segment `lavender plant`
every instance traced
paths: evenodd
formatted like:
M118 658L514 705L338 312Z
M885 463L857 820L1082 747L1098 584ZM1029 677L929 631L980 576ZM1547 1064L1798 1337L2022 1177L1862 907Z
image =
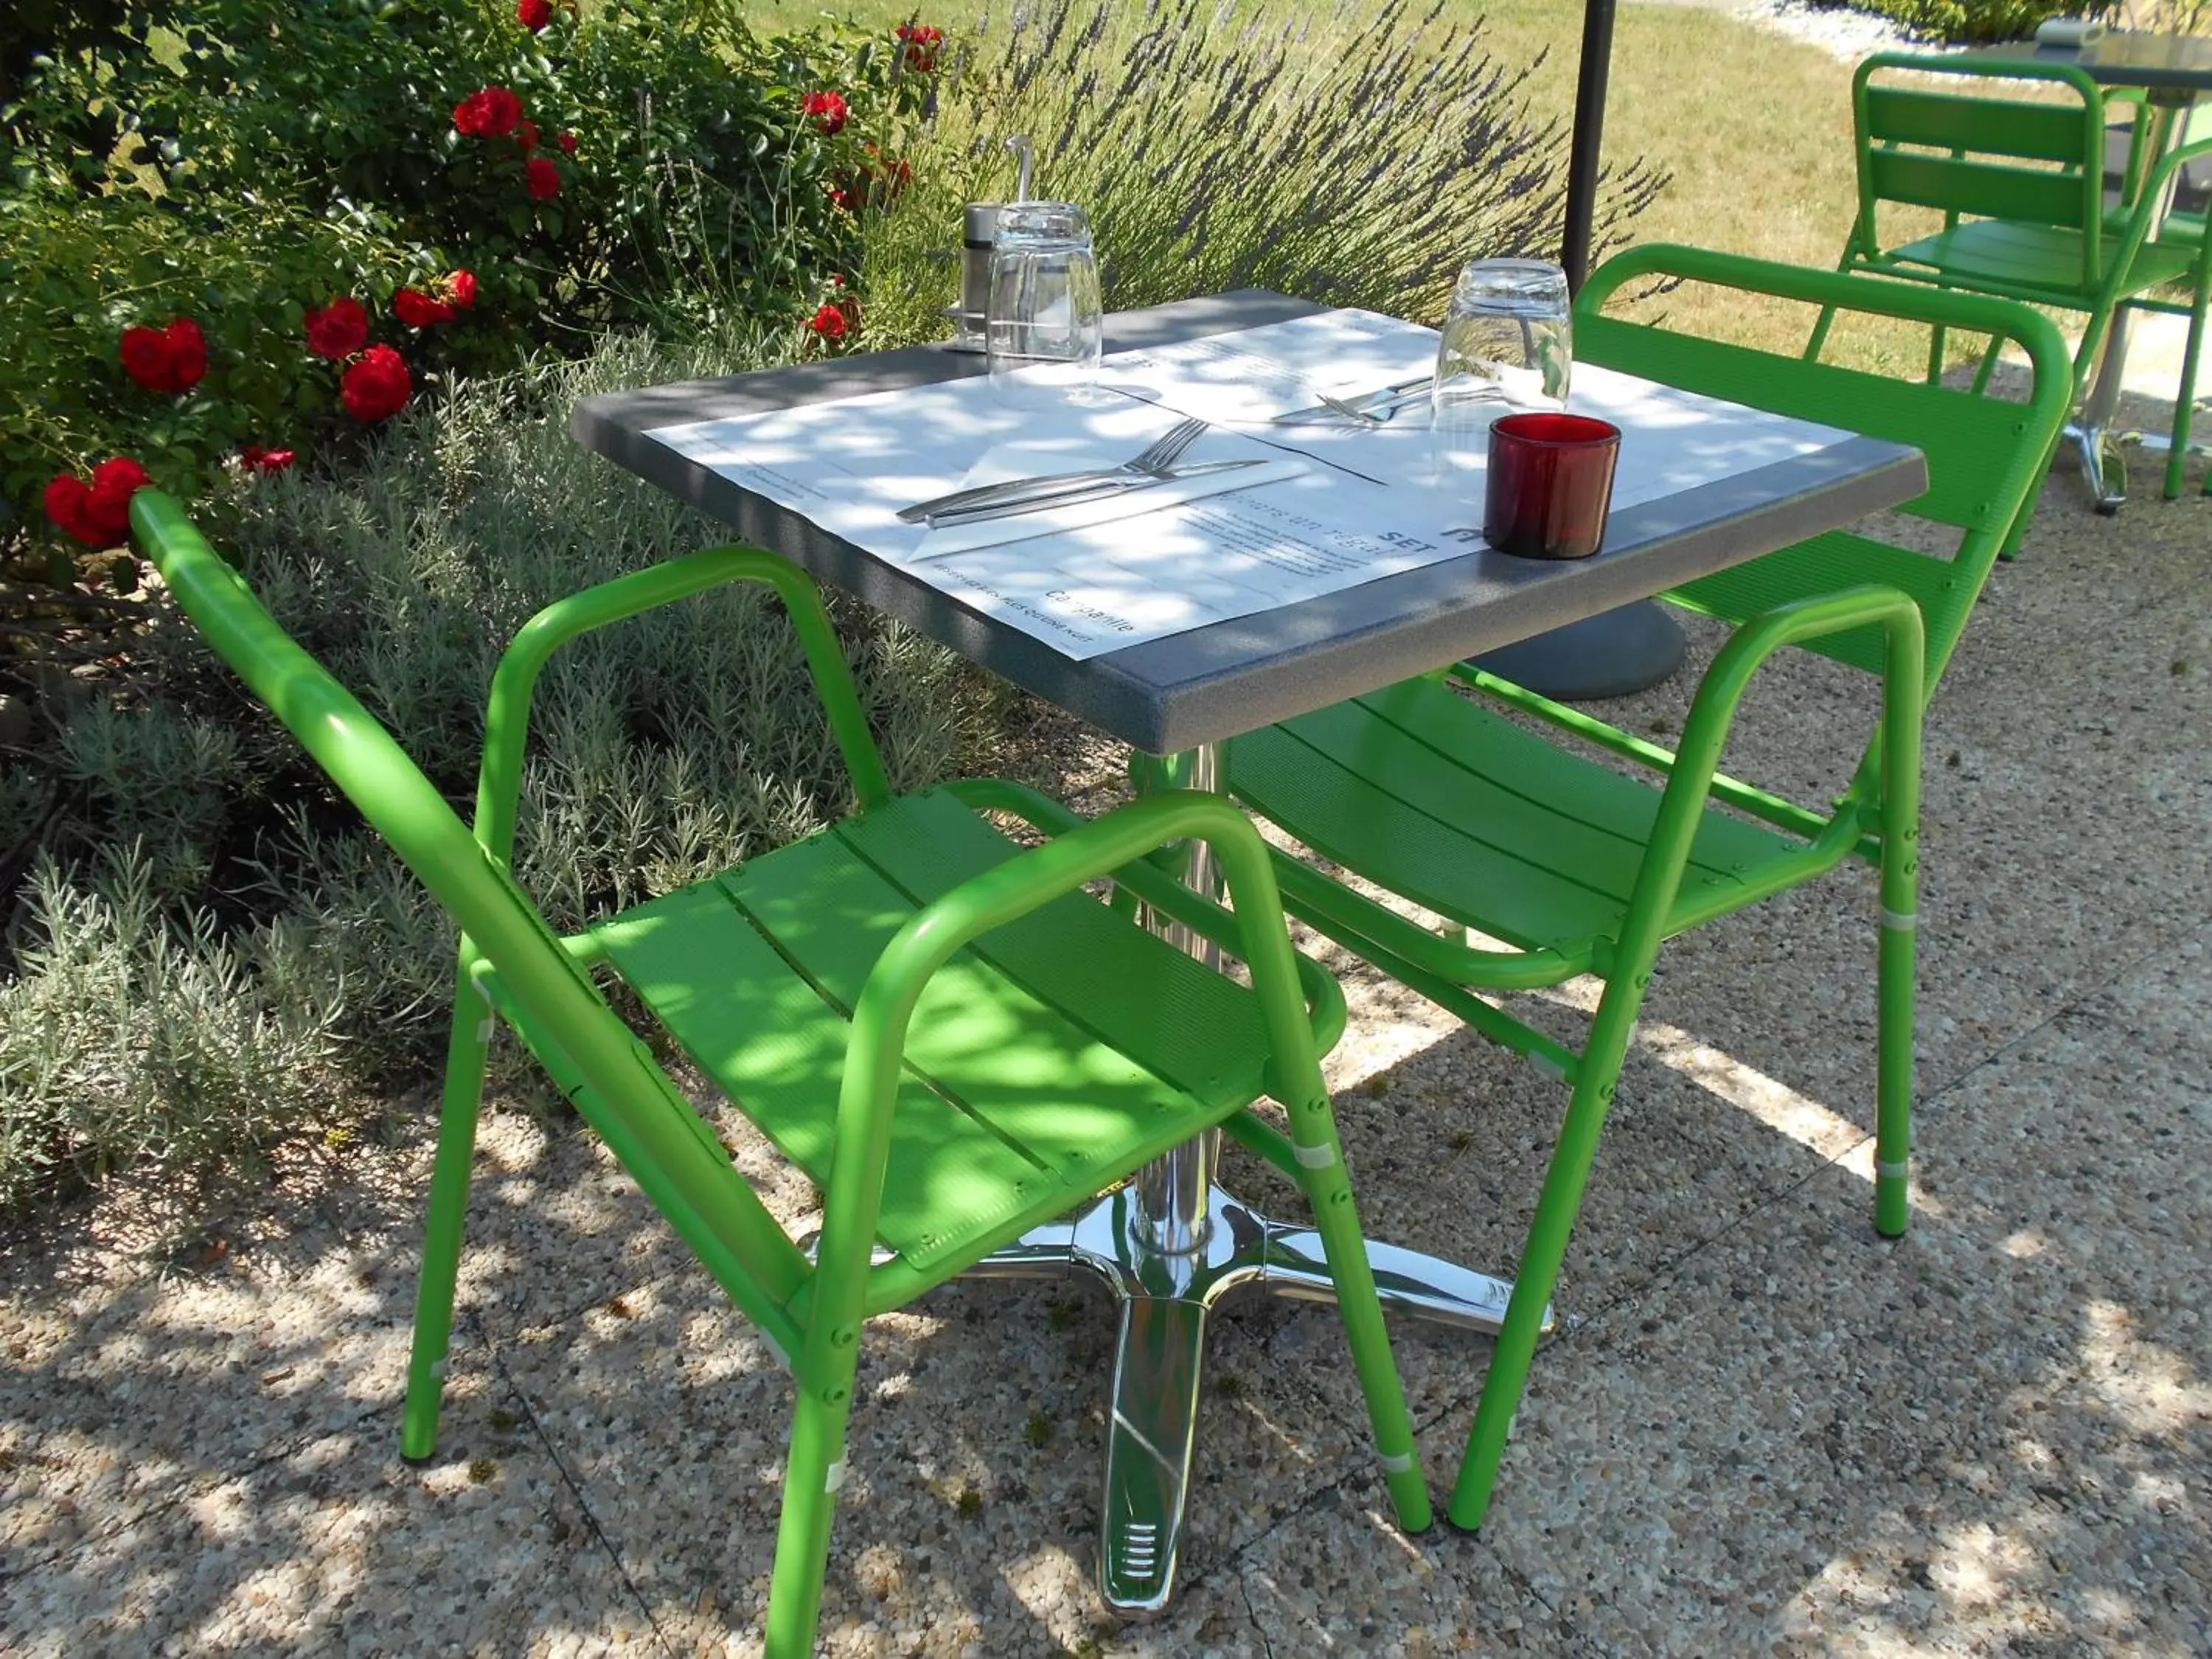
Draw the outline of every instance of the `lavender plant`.
M942 86L937 113L913 155L916 183L870 239L871 339L935 337L957 285L957 267L938 254L962 201L1001 199L1012 192L1006 137L1034 137L1038 193L1084 203L1094 218L1109 304L1127 307L1251 285L1433 321L1441 318L1457 267L1473 256L1557 254L1568 139L1563 122L1534 116L1525 94L1532 66L1508 67L1485 52L1482 19L1448 0L1389 0L1340 33L1310 17L1288 28L1242 17L1210 0L1149 0L1139 13L1096 0L1049 0L1016 11L1002 33L986 27ZM1616 161L1604 175L1597 239L1606 247L1665 183L1645 162Z

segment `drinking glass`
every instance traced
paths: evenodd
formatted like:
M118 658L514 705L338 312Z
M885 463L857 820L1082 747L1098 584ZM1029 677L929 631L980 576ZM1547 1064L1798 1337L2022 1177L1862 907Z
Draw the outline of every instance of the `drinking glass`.
M1042 407L1072 398L1080 401L1095 386L1103 350L1103 304L1090 224L1083 210L1071 204L1030 202L1005 205L999 211L992 256L986 326L989 374L995 394L1019 406Z
M1571 302L1562 268L1540 260L1501 258L1471 261L1460 274L1442 333L1432 392L1433 428L1440 471L1445 484L1480 471L1486 464L1491 423L1508 414L1563 411L1566 407L1571 368Z

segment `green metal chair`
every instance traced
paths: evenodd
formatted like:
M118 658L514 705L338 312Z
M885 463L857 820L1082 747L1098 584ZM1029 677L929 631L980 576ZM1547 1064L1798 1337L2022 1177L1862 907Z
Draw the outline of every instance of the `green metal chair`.
M1231 792L1322 857L1445 918L1441 936L1296 860L1278 859L1285 902L1316 928L1569 1084L1571 1091L1448 1515L1466 1528L1482 1522L1642 1000L1663 941L1861 858L1881 869L1875 1226L1886 1237L1906 1227L1920 732L1923 706L1996 558L2033 498L2069 403L2072 380L2063 340L2046 318L2014 303L1655 244L1629 251L1593 274L1577 302L1576 344L1585 361L1717 397L1920 447L1930 486L1905 512L1962 535L1948 559L1855 531L1826 533L1668 594L1674 603L1739 624L1698 686L1678 749L1670 750L1471 667L1410 681L1236 740L1229 758ZM2033 366L2033 394L2026 404L1801 360L1602 314L1618 290L1680 281L1987 334L2021 347ZM1758 668L1786 645L1799 645L1879 678L1880 723L1846 793L1826 811L1800 806L1718 771L1729 724ZM1579 1054L1475 994L1549 987L1587 973L1604 981L1598 1011ZM1656 775L1650 782L1530 728L1529 719ZM1470 928L1508 948L1471 947Z
M2109 222L2105 201L2105 100L2090 77L2073 66L1877 53L1860 64L1852 82L1859 206L1839 267L2080 312L2087 319L2074 365L2077 398L2104 346L2115 311L2124 302L2190 317L2185 374L2193 376L2212 288L2212 249L2203 240L2150 239L2152 206L2175 170L2212 149L2212 141L2181 146L2154 161L2131 203ZM1890 246L1884 241L1885 209L1938 210L1945 216L1941 230ZM2191 399L2178 398L2165 495L2179 496L2191 421ZM1945 335L1939 328L1931 337L1929 379L1943 368ZM2007 88L2057 88L2060 101L2001 94ZM1896 82L1906 76L1948 82L1952 90ZM1820 355L1829 319L1815 328L1809 356ZM1985 385L1996 358L1985 355L1975 385ZM2184 289L2186 300L2157 298L2156 289Z
M812 1653L861 1328L1200 1131L1224 1123L1264 1145L1285 1137L1244 1110L1264 1091L1287 1108L1291 1131L1282 1157L1313 1204L1398 1517L1418 1530L1431 1513L1317 1057L1342 1032L1344 1006L1334 981L1291 948L1269 857L1251 823L1222 796L1172 791L1086 823L1020 786L990 781L893 797L840 649L809 579L770 553L732 546L653 566L556 602L522 627L494 677L472 831L362 705L283 632L169 498L145 490L132 501L135 532L186 614L456 919L464 935L401 1442L410 1460L434 1452L485 1059L495 1014L510 1025L796 1376L797 1399L765 1640L772 1659ZM858 804L836 828L559 939L509 875L532 688L552 652L580 634L737 580L772 586L798 629ZM682 1048L827 1195L812 1255L788 1237L641 1040L612 1011L593 974L618 976ZM1080 889L1108 872L1249 965L1249 989L1115 915ZM1215 848L1236 907L1233 915L1152 872L1144 855L1190 837ZM1059 833L1024 852L979 813L1012 809Z

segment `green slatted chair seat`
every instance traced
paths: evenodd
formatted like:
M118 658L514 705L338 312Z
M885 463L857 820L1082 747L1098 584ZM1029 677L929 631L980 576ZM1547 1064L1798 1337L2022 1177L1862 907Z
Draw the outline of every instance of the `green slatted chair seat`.
M2155 245L2191 255L2197 249L2207 216L2200 212L2173 211L2161 222ZM2108 229L2124 228L2133 216L2134 209L2122 206L2107 209L2106 221Z
M2070 228L1986 220L1968 222L1889 250L1868 267L1887 271L1897 265L1929 267L1929 274L1964 286L1988 285L2019 294L2048 293L2055 305L2078 302L2087 264L2081 233ZM2128 263L2121 289L2127 295L2188 279L2194 263L2193 250L2181 246L2145 246ZM2101 285L2111 282L2124 245L2107 236L2100 240L2092 283ZM2124 231L2130 216L2121 215L2116 228Z
M1226 1116L1263 1091L1267 1042L1253 994L1083 896L1069 895L988 936L938 973L915 1012L877 1236L922 1273L1044 1218L1073 1191L1091 1191ZM950 795L933 791L899 799L720 876L629 910L591 929L616 969L700 1066L797 1166L827 1184L852 1007L890 936L921 906L1020 849Z
M1522 950L1553 950L1578 962L1620 932L1660 803L1659 789L1547 740L1434 680L1412 680L1239 739L1233 747L1232 788L1255 811L1289 826L1316 851L1395 894ZM1699 823L1684 883L1710 904L1758 896L1760 877L1805 856L1806 842L1773 828L1714 811Z

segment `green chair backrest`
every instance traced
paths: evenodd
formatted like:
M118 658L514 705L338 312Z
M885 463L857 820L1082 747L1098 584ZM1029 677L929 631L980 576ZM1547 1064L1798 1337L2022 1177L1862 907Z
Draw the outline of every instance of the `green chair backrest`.
M558 939L539 911L392 736L327 670L281 629L238 572L210 547L174 500L149 489L133 496L131 515L139 542L198 631L291 732L460 926L475 956L489 965L538 1043L554 1035L586 1116L747 1313L788 1297L801 1273L787 1236L746 1186L728 1181L729 1163L704 1122Z
M1617 255L1593 274L1577 300L1576 349L1585 360L1686 390L1918 448L1925 459L1929 488L1900 513L1962 532L1948 557L1859 531L1832 532L1680 589L1668 597L1738 624L1784 600L1872 580L1901 587L1920 603L1925 620L1930 692L1999 552L2034 501L2069 402L2073 366L2063 339L2050 319L2016 301L1777 264L1687 247L1651 243ZM1821 307L1992 336L2016 345L2028 358L2033 385L2024 404L1688 334L1664 325L1603 314L1607 302L1625 287L1641 293L1654 283L1695 282ZM1860 630L1814 641L1808 647L1869 672L1880 672L1881 645L1877 632Z
M2103 104L2094 83L2074 65L1996 63L1889 53L1869 57L1855 72L1853 88L1860 250L1871 257L1883 246L1877 215L1884 203L1938 210L1948 216L1999 219L2079 231L2082 236L2081 291L2094 292L2100 278L2104 160ZM1895 84L1884 77L1906 74L1948 81L1956 90ZM2059 88L2072 94L2053 102L2016 94L2035 87Z

